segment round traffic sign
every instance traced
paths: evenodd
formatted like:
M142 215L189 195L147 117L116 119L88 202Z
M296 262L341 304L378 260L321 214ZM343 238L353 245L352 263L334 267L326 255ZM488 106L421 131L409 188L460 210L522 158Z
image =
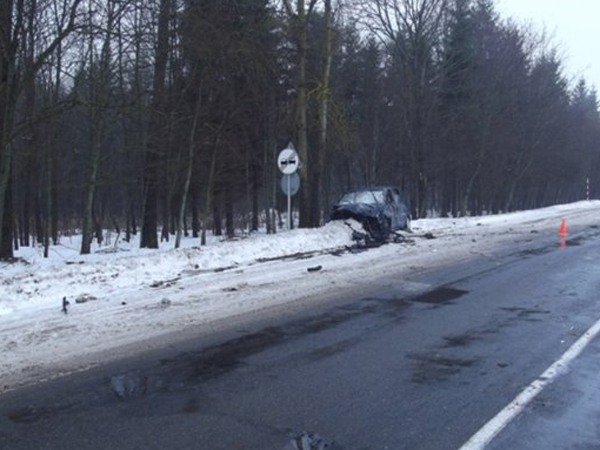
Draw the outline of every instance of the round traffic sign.
M300 179L298 173L293 173L291 174L284 174L281 180L281 187L284 193L284 194L293 196L298 192L300 185Z
M280 152L278 159L278 166L280 170L283 174L292 174L296 172L299 166L299 158L297 153L294 148L288 147Z

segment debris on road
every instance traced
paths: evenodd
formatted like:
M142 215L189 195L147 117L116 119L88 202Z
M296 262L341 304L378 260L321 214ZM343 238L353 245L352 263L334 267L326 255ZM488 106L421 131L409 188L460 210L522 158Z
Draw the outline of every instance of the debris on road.
M98 298L92 295L88 294L81 294L75 299L75 303L79 304L86 303L90 301L93 301L98 299Z
M293 438L284 448L283 450L334 450L334 447L319 436L306 433L305 433Z

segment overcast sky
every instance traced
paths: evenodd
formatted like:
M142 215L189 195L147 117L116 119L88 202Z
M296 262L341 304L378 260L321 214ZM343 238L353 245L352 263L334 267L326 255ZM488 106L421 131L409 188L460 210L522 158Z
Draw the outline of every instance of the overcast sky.
M564 58L565 74L569 79L578 78L583 75L588 82L600 90L600 0L497 0L497 11L505 18L511 17L520 22L527 21L533 24L538 30L546 29L548 33L554 37L554 42L560 46L561 54Z

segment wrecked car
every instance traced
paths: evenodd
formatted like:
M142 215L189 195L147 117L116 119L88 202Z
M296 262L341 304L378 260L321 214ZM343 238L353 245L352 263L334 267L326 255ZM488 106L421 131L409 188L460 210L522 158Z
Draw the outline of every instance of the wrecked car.
M388 240L390 234L398 230L405 230L410 231L410 207L408 201L400 189L393 187L375 187L343 194L334 205L330 220L340 220L353 219L361 223L368 235L366 240L372 243L382 243Z

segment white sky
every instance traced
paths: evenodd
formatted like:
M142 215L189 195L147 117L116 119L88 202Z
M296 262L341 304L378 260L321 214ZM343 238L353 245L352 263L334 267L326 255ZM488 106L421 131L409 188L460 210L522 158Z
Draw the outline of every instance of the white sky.
M524 21L532 23L536 29L541 30L545 29L559 46L565 67L565 74L570 80L584 76L588 83L600 90L600 55L598 51L600 42L600 0L496 0L497 10L503 18L512 18L520 23Z

